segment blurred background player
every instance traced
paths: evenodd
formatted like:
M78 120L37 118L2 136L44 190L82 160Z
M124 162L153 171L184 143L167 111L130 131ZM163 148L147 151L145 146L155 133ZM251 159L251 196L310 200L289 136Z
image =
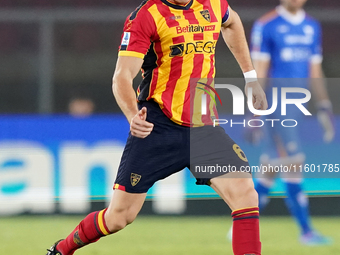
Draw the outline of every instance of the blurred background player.
M307 0L281 0L281 4L274 10L266 14L256 21L252 31L252 57L255 68L260 78L269 78L265 86L266 92L271 94L272 87L277 87L279 92L281 87L303 87L311 90L316 99L318 111L318 118L324 130L324 142L330 142L334 136L334 128L332 122L332 107L323 79L322 61L321 30L319 22L307 15L302 8ZM301 149L297 128L286 128L280 125L265 128L263 137L265 150L260 159L262 165L294 165L299 166L304 164L305 156ZM315 231L311 225L308 207L308 199L302 189L302 174L281 175L285 186L287 198L285 200L286 204L299 226L301 231L300 243L307 245L319 245L328 244L330 240ZM258 178L256 188L259 195L259 202L261 210L269 203L268 194L274 183L274 176L267 175L262 178ZM295 105L288 105L286 119L300 120L303 114ZM272 116L265 116L269 119L282 119L280 105ZM289 93L287 97L292 98L299 98L299 94ZM253 137L258 137L258 129L253 129ZM268 105L272 104L270 95Z
M77 117L85 117L89 116L93 114L95 110L95 105L92 99L88 97L79 95L81 96L76 96L71 98L68 105L68 111L70 115Z

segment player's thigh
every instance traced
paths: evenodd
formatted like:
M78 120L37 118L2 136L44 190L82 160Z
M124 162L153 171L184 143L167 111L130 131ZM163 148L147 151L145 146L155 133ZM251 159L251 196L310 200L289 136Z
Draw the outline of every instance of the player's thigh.
M240 172L232 172L234 173L229 173L222 176L217 177L210 179L210 185L220 196L229 206L233 210L249 207L258 206L258 195L255 190L253 181L252 177L250 173Z
M196 177L198 185L209 185L209 180L215 177L221 176L228 173L243 171L250 171L249 165L246 156L239 146L226 134L223 128L210 126L204 126L206 127L195 128L191 131L190 138L190 169L193 175Z
M144 102L142 106L147 107L148 111L147 120L155 125L150 135L143 139L135 137L130 134L127 141L122 157L115 182L114 189L122 190L131 193L146 193L157 181L165 178L172 174L177 172L186 167L189 156L188 139L188 128L174 123L164 114L157 103L153 102Z

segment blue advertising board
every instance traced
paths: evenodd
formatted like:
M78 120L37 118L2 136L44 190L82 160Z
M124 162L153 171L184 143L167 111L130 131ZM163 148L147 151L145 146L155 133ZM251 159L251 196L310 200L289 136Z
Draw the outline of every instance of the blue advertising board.
M58 201L61 205L61 210L67 212L81 212L89 209L89 201L99 199L108 201L112 192L112 188L123 148L128 135L129 126L124 116L120 115L96 115L84 118L76 118L64 115L43 116L39 115L13 115L11 116L0 116L0 205L0 214L20 213L27 211L49 213L55 211L55 202ZM315 118L311 117L301 124L303 148L307 156L306 163L315 165L330 164L339 164L340 140L338 134L332 143L324 144L322 140L322 131ZM195 186L195 180L187 169L182 175L169 184L171 189L169 193L179 194L183 198L196 198L217 197L216 193L209 187ZM332 178L307 178L304 182L305 190L311 195L340 195L340 178L336 178L337 174L333 173ZM242 148L246 153L251 165L258 165L261 152L260 147L254 147L244 142L243 135L243 128L232 128L225 126L226 131ZM279 179L270 195L275 196L284 196L284 188ZM148 198L156 197L166 189L159 189L156 185L149 190ZM340 125L340 120L337 118L338 128Z

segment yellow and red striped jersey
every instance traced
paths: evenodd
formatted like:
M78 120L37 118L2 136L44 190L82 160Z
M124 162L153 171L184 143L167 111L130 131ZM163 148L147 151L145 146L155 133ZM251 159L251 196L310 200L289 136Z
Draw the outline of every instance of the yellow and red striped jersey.
M229 15L228 2L224 0L191 0L185 5L178 5L166 0L146 0L126 19L118 56L131 56L145 59L142 67L143 79L138 89L138 100L142 101L151 99L157 102L165 114L174 122L186 126L193 126L208 124L217 113L216 108L212 101L208 97L208 115L200 117L194 116L192 110L198 102L193 94L201 95L203 90L193 90L190 85L190 81L204 78L211 86L215 73L215 48L222 24L228 20Z

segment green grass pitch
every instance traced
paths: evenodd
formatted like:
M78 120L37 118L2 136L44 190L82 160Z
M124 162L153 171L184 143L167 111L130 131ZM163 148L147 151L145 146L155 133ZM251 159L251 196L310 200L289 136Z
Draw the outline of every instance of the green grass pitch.
M106 237L94 244L79 250L76 255L110 255L114 254L125 255L154 255L158 254L165 255L215 255L219 254L232 255L231 244L226 240L226 235L231 223L230 217L145 217L139 216L134 223L122 231L112 236ZM32 255L46 254L46 249L50 247L52 243L68 234L82 218L78 216L20 216L16 217L6 217L0 218L0 254L13 255L19 254ZM299 244L297 228L292 219L288 217L261 217L261 234L263 249L263 254L287 255L317 255L340 254L340 218L314 218L313 223L319 231L332 237L334 241L333 245L320 247L304 247Z

